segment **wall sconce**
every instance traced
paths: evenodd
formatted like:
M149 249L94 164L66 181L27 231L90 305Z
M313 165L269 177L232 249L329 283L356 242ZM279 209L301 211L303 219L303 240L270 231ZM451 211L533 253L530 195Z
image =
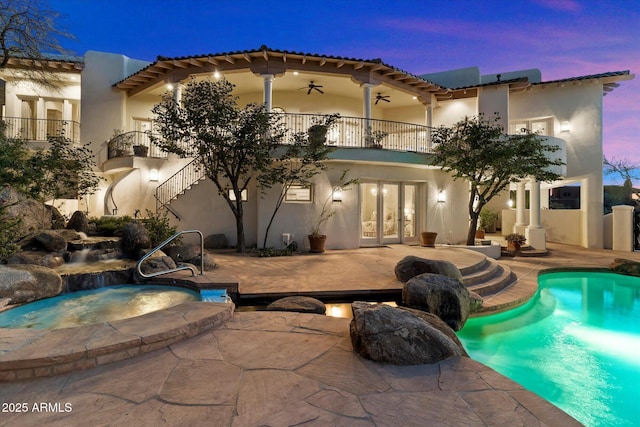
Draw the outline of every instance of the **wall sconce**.
M571 128L570 122L568 121L563 121L561 125L561 132L570 132Z
M335 202L342 202L343 196L343 190L341 187L337 187L333 190L332 197L332 201Z
M149 181L152 182L158 182L159 180L159 172L158 170L154 168L149 171Z
M512 208L514 204L513 200L511 199L509 199L507 203L507 206L510 208Z
M437 201L438 203L442 203L446 202L446 191L444 190L439 190L437 197Z
M229 188L228 187L227 192L230 201L236 201L235 193L234 193L233 189ZM248 194L246 189L241 190L241 201L244 202L248 201Z

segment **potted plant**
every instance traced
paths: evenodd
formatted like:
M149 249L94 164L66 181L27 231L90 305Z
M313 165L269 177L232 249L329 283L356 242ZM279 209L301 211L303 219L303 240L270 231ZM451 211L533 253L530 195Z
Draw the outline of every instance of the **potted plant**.
M476 233L476 238L481 238L481 239L485 237L485 232L490 233L496 233L496 222L498 218L498 213L486 208L482 209L479 215L479 228Z
M144 145L134 145L133 147L133 151L135 156L143 157L147 157L149 149L149 147Z
M368 133L365 139L366 145L370 148L382 149L382 141L389 133L380 130L372 131L368 128Z
M114 129L113 134L111 138L108 143L109 153L109 158L117 157L121 157L131 155L131 148L133 144L133 133L125 133L124 130Z
M437 236L437 232L421 232L421 246L426 247L435 247L435 243Z
M328 203L332 201L334 192L339 191L347 191L349 186L358 182L357 179L346 180L346 175L349 170L344 170L339 180L339 184L332 188L332 192L324 201L321 211L312 227L308 236L310 247L310 252L315 253L320 253L324 252L324 247L327 237L326 235L322 233L322 229L330 218L335 215L336 210Z
M517 233L511 233L504 237L507 242L508 246L507 245L508 250L514 254L514 255L518 254L522 245L526 241L526 237L524 235Z

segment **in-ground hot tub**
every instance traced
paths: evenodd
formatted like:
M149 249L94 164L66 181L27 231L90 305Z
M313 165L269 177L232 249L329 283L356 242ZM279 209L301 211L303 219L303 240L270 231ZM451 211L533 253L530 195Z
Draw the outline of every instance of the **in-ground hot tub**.
M56 329L81 326L124 319L138 316L192 301L214 301L225 302L224 290L206 290L206 294L212 298L204 298L199 291L177 286L151 285L119 285L90 290L74 292L36 301L0 313L0 328L49 329Z

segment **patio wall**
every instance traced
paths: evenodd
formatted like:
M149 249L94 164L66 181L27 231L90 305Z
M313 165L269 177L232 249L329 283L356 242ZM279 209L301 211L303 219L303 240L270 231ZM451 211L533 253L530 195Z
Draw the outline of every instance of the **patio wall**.
M582 229L583 215L582 211L578 210L543 209L541 212L541 222L546 232L546 241L574 245L581 245L582 237L581 233ZM516 209L503 209L501 213L502 219L502 234L505 235L511 233L516 220ZM529 212L528 208L525 212L525 216L528 224Z

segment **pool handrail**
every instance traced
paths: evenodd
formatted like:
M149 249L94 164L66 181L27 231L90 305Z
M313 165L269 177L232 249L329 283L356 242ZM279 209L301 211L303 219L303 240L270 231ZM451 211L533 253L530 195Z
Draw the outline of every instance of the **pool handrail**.
M200 239L200 275L204 275L204 238L202 233L198 230L184 230L176 233L161 243L146 254L138 261L136 268L139 275L144 278L150 278L165 274L169 274L178 271L190 269L192 273L192 277L196 275L196 269L191 265L183 264L175 268L158 272L146 274L141 271L141 266L143 262L176 238L184 234L197 233Z

